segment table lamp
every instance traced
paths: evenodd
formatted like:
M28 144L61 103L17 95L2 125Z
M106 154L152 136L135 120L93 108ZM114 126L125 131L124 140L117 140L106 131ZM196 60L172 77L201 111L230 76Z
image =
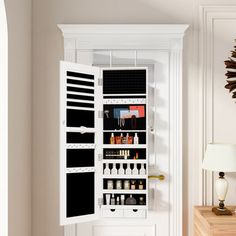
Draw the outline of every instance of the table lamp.
M213 207L212 210L216 215L232 215L232 212L225 207L224 203L228 189L228 182L224 177L224 172L236 172L236 145L232 144L215 143L211 143L207 145L207 148L204 157L202 168L207 170L214 171L218 171L219 173L219 179L216 180L215 185L216 194L217 194L219 201L219 206L217 207Z

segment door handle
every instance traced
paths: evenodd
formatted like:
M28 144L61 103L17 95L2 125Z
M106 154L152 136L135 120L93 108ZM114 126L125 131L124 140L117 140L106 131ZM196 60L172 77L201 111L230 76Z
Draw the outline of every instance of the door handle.
M166 178L165 177L164 175L152 175L148 176L149 179L153 179L162 181Z

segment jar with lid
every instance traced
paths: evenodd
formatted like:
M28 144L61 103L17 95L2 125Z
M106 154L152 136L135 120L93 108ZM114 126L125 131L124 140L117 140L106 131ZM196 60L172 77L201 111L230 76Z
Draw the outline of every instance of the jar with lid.
M139 182L138 186L139 190L143 190L144 188L143 181L141 180L139 180Z
M116 180L116 189L120 189L118 190L122 189L122 181L120 180Z
M130 181L129 180L125 180L124 183L124 189L129 190L130 188Z
M134 190L136 189L136 181L135 180L131 180L131 189Z
M113 180L108 180L107 183L107 189L113 189L114 187Z

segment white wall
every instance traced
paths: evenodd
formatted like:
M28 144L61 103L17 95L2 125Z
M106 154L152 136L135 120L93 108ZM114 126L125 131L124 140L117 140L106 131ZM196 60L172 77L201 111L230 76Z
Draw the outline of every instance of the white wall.
M31 0L5 0L6 6L8 24L9 40L9 236L31 236L31 156L31 84L31 4Z
M202 5L223 4L235 4L234 1L220 0L213 1L181 0L176 1L170 0L165 1L157 0L102 0L98 1L92 0L33 0L33 186L33 219L33 236L49 236L53 235L62 236L63 231L59 224L59 151L58 129L59 99L59 60L63 58L63 48L62 37L56 25L60 23L187 23L191 25L185 39L184 68L184 220L184 235L191 231L192 205L202 203L201 175L202 139L204 132L203 123L208 130L211 122L205 122L202 111L203 103L208 101L202 101L203 89L203 79L209 80L203 77L200 69L202 64L197 57L204 51L199 42L202 19L199 14ZM211 60L217 57L216 72L214 90L216 107L214 115L215 119L216 141L235 142L232 133L229 137L227 130L232 130L236 128L233 119L235 104L228 95L226 90L221 88L224 84L224 60L232 46L232 28L228 27L228 21L217 27L218 34L224 28L224 34L214 35L217 44L216 53ZM220 107L224 105L225 120L219 118ZM211 201L211 193L208 193L207 200ZM232 190L231 196L235 195L235 189ZM232 197L231 202L235 204L236 200ZM225 121L223 130L221 121ZM227 11L220 7L227 16ZM228 115L232 121L228 122Z

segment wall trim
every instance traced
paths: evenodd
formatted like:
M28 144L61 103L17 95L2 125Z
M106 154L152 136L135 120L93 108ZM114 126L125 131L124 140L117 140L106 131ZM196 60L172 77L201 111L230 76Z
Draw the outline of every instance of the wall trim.
M200 95L200 101L202 121L201 125L202 129L201 134L201 159L198 161L202 161L206 147L207 143L216 141L214 139L214 88L213 67L212 63L214 55L213 46L214 48L214 22L222 20L229 20L236 19L236 5L200 5L199 8L199 26L200 30L199 39L199 73L201 84L200 88L200 92L203 98L202 99ZM203 205L209 205L214 204L214 174L208 171L203 171L201 169L198 171L202 171L202 200ZM201 163L199 166L201 167Z

